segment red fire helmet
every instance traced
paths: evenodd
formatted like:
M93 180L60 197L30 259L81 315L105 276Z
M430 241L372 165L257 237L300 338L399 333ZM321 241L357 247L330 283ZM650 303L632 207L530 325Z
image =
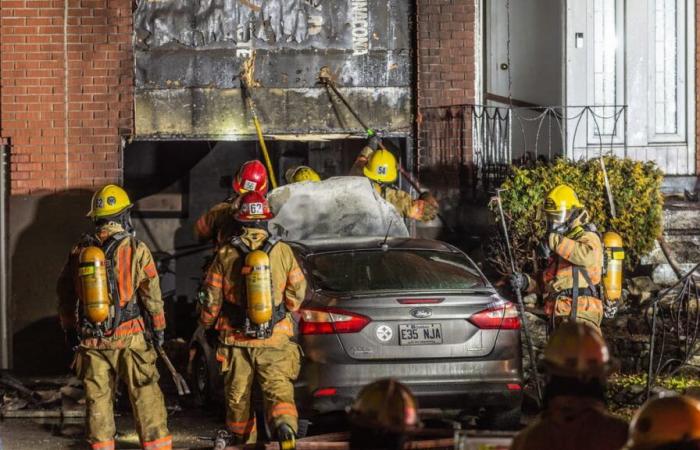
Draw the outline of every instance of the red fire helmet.
M271 211L268 202L264 196L257 192L248 192L243 195L239 208L235 215L235 219L241 222L265 221L273 218L274 216Z
M262 195L266 194L268 190L268 179L267 172L263 164L257 160L251 160L242 165L234 178L233 185L233 189L239 194L244 194L248 192L256 192Z

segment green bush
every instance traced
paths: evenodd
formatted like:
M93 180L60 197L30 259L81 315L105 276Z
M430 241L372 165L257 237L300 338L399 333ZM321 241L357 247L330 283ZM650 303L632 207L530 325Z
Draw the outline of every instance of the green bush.
M604 161L616 208L616 218L611 217L606 193L603 173L599 159L576 162L559 159L550 164L540 164L531 168L521 168L513 167L510 175L502 185L501 199L519 268L529 271L538 269L535 249L540 241L545 237L546 227L542 206L549 190L560 184L568 184L574 189L590 214L592 221L601 233L610 230L620 233L623 238L627 252L628 267L635 265L640 256L652 250L655 240L662 233L662 215L663 197L660 190L663 174L653 162L642 162L614 157L605 157ZM504 245L495 238L492 242L490 260L498 271L504 273L510 272ZM490 205L498 220L497 206L495 202Z

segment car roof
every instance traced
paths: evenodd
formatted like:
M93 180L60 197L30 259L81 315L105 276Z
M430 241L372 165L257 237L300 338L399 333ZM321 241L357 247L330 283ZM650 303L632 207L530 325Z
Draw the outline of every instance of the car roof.
M288 242L301 253L305 255L317 253L323 253L356 250L368 250L379 249L384 242L386 238L380 237L344 237L328 239L308 240L297 242ZM389 249L410 250L427 250L460 253L457 249L450 245L441 241L415 238L409 238L391 237L386 240Z

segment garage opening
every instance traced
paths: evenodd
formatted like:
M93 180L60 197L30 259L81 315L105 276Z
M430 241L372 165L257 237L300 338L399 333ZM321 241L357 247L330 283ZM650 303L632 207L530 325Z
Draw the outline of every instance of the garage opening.
M169 333L184 337L190 337L197 322L191 317L205 259L212 255L211 247L196 241L193 232L195 221L213 205L233 195L232 182L233 176L242 163L252 159L264 160L258 141L134 141L124 148L124 184L135 204L133 218L138 238L146 242L159 262L163 295L166 300ZM322 178L347 175L356 157L366 143L361 139L341 139L325 141L268 141L267 144L278 184L285 185L284 174L287 169L299 165L308 165L318 172ZM403 161L408 160L407 138L387 139L386 145Z

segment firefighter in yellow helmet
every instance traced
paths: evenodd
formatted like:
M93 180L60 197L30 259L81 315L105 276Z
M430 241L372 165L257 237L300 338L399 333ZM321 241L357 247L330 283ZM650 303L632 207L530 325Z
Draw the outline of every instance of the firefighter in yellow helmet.
M700 449L700 401L687 396L675 395L655 398L648 401L637 411L632 420L629 430L629 440L623 450L695 450Z
M553 329L566 318L587 323L600 332L600 326L604 313L601 288L603 261L603 245L595 227L589 220L589 215L581 203L572 188L566 185L559 185L550 191L546 197L544 207L548 225L548 231L543 246L548 254L546 267L537 281L520 272L512 275L511 283L514 289L531 292L540 288L545 299L545 311L551 318L550 324Z
M300 367L300 351L298 345L290 340L293 335L293 324L289 313L297 311L305 297L307 283L289 245L271 238L267 230L267 222L273 217L266 199L255 191L242 196L241 206L235 217L242 224L242 233L219 249L205 281L206 293L198 322L205 328L215 327L219 334L219 344L216 355L225 378L226 425L233 438L233 444L256 442L256 422L251 406L251 394L254 378L260 384L263 394L266 414L283 450L294 448L298 417L294 399L293 381L297 378Z
M422 427L418 417L418 402L412 393L405 385L394 379L389 378L375 381L363 387L350 408L349 419L351 427L350 450L399 450L403 448L410 435Z
M396 188L394 184L398 178L398 164L394 155L389 151L384 149L374 150L368 145L363 150L351 170L351 175L356 173L361 169L363 174L371 180L376 191L388 202L392 204L403 217L426 222L436 218L439 206L434 196L428 192L424 192L415 200L409 193Z
M144 335L148 327L152 338L158 346L164 342L165 317L157 270L150 251L146 245L134 237L130 217L131 202L126 192L120 186L108 185L94 193L91 210L88 214L95 226L94 234L84 235L71 251L57 283L59 317L69 345L76 350L75 366L86 392L88 441L93 449L115 449L115 426L113 414L116 377L126 383L142 448L148 450L171 449L172 440L167 428L167 418L164 399L158 384L159 376L155 363L157 358L153 343L148 341Z
M608 349L602 337L590 325L566 321L553 334L544 351L544 367L547 377L544 395L544 411L526 428L516 435L510 450L539 450L546 449L569 450L618 450L627 440L627 423L622 420L607 413L605 407L605 393L608 375L611 365Z
M316 182L322 181L320 175L313 169L307 166L301 165L289 168L285 173L285 179L287 182L289 184L307 181Z

